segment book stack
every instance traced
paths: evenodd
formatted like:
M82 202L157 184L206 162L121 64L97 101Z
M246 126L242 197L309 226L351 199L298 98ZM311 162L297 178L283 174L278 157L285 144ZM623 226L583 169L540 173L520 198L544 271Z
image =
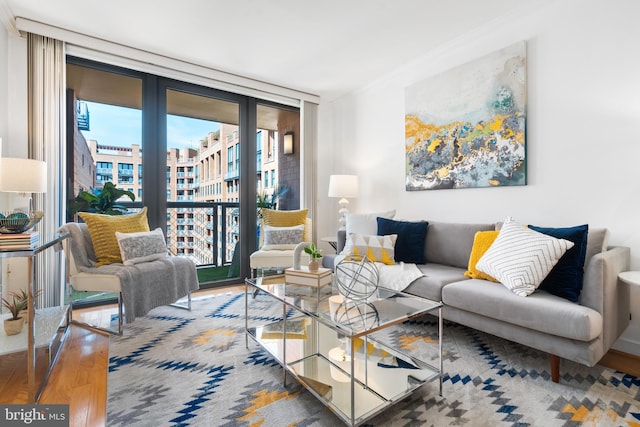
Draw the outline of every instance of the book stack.
M12 250L27 249L34 248L39 242L39 232L35 231L30 232L14 234L0 234L0 250Z

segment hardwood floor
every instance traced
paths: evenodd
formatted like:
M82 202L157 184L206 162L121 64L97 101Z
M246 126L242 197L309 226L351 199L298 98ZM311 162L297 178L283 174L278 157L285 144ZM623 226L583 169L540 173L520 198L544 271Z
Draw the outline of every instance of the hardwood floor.
M58 360L43 391L39 403L44 404L70 404L70 427L97 427L104 426L106 421L107 375L109 337L72 324ZM27 390L24 375L20 376L16 375L25 363L26 356L18 354L9 358L3 358L0 364L0 403L25 403L27 399ZM640 357L627 354L612 350L602 359L601 364L640 377ZM108 324L111 315L116 313L116 306L73 311L75 316L81 321L98 322L104 325ZM197 295L225 293L231 291L238 292L244 290L242 286L199 292Z

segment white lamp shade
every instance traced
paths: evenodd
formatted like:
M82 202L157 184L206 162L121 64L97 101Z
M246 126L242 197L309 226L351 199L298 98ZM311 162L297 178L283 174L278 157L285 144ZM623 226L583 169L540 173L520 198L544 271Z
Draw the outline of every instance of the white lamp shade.
M42 193L46 192L47 186L47 167L45 162L37 160L22 158L0 158L0 191L7 192L30 193Z
M348 198L352 198L357 197L358 191L358 177L355 175L331 175L330 178L328 195L329 197Z

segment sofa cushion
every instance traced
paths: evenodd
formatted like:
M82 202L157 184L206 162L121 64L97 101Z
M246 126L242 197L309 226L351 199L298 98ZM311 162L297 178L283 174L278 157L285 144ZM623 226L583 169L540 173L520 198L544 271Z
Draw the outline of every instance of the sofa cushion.
M573 302L577 302L582 288L585 260L587 247L588 225L575 226L577 227L555 228L547 228L528 225L531 229L557 238L561 238L573 242L574 246L565 253L540 285L540 289L544 289L550 293L567 299Z
M346 235L348 236L353 233L365 235L375 235L377 231L377 218L379 217L392 219L395 215L396 209L388 211L362 214L358 213L347 213L345 220Z
M495 230L495 224L474 224L452 223L429 221L429 226L425 246L425 255L426 263L431 263L442 264L466 269L473 244L475 233L479 231Z
M394 249L397 237L396 234L382 236L372 235L361 235L353 233L348 236L346 245L342 254L345 255L357 255L366 256L371 262L380 262L389 265L395 264L394 253Z
M147 208L143 207L139 212L131 214L111 216L111 215L82 212L78 214L87 225L91 238L96 257L96 265L100 266L109 264L122 262L120 251L115 233L116 231L124 233L145 232L150 232L147 219Z
M602 316L596 311L587 307L572 303L563 298L552 295L545 291L540 290L525 298L521 298L500 284L478 279L472 279L448 284L442 291L442 301L446 305L512 324L566 338L582 341L591 341L600 335L602 331Z
M419 264L418 267L424 276L411 283L404 291L411 294L435 301L442 301L442 288L451 283L469 279L464 276L465 269L456 267L439 264Z
M567 250L575 244L567 240L555 238L532 230L513 221L509 221L504 224L494 243L480 259L476 265L477 269L486 273L497 279L505 286L519 296L525 297L532 294Z
M478 261L494 242L500 231L480 231L475 233L474 241L469 260L467 271L465 272L465 276L472 278L483 279L497 282L497 280L491 276L477 269L476 266Z
M293 266L293 260L294 250L259 250L254 252L250 256L250 269L276 268L287 268Z
M310 242L312 237L311 219L307 217L308 209L292 210L274 210L266 208L262 208L260 212L262 217L262 226L266 225L278 227L286 227L291 226L304 225L303 241ZM259 247L264 246L264 233L261 229L259 237Z
M151 261L169 256L165 238L161 228L157 228L149 232L123 233L115 232L116 237L119 247L123 264L128 266Z
M413 222L405 221L398 221L381 217L377 217L377 235L388 235L397 234L397 239L395 249L395 258L396 262L401 262L421 264L425 264L424 250L425 244L425 240L428 230L428 222L424 221Z
M263 250L280 250L295 249L296 246L303 241L304 225L299 225L287 227L276 227L268 225L263 225L264 237L264 245L260 248Z

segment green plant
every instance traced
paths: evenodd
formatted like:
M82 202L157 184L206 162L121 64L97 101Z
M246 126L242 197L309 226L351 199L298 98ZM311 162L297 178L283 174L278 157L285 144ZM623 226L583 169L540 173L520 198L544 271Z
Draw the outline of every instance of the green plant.
M289 187L285 185L278 185L274 191L270 194L263 190L257 193L256 198L256 206L258 210L258 216L261 217L263 208L276 209L278 201L281 198L289 191Z
M80 191L76 198L68 204L67 212L69 221L73 220L73 217L79 212L84 212L97 213L111 215L121 215L126 213L127 207L117 203L118 199L124 196L129 197L131 201L135 201L135 196L132 192L118 188L111 182L106 182L102 188L89 191Z
M312 259L317 259L322 257L321 251L319 248L318 249L314 243L311 243L310 245L304 248L304 252L311 256Z
M21 290L11 292L10 294L16 297L19 301L24 301L25 305L25 309L27 308L26 306L28 303L28 293L23 289L19 289ZM36 298L42 293L42 289L39 290L34 293L34 298Z
M8 309L12 315L11 320L15 320L19 319L19 312L27 307L27 302L21 299L16 293L11 293L11 301L7 300L9 299L2 298L2 305Z

